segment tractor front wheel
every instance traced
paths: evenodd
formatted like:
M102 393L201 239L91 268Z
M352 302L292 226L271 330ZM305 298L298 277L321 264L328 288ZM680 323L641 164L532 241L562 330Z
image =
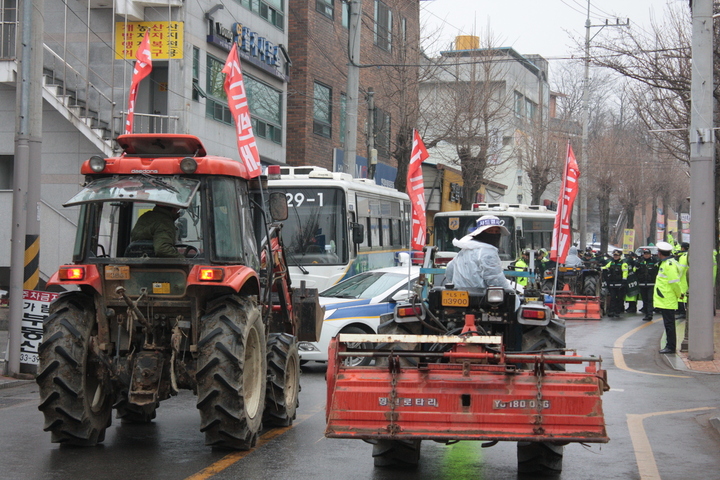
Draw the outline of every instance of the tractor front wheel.
M265 404L266 374L266 342L263 322L255 297L231 295L212 301L201 321L202 326L198 348L198 369L196 374L198 394L197 407L200 411L201 431L205 433L205 444L215 447L247 451L255 445L262 425L263 408Z
M268 367L269 379L267 383L264 416L264 423L269 426L287 426L291 425L296 416L296 410L299 404L300 378L300 363L296 338L286 333L277 333L269 335L268 348Z
M562 465L564 449L564 445L559 445L549 442L518 442L517 447L518 469L518 473L526 474L547 475L556 475L562 471Z
M373 452L374 464L377 467L394 468L416 468L419 462L421 447L421 440L378 440L373 446Z
M59 298L51 305L50 314L44 324L44 340L39 347L39 373L36 379L40 392L39 410L43 412L45 419L44 431L51 431L51 442L80 446L93 446L104 440L106 428L111 425L112 397L110 378L106 362L96 353L97 327L92 299L84 294L72 293Z

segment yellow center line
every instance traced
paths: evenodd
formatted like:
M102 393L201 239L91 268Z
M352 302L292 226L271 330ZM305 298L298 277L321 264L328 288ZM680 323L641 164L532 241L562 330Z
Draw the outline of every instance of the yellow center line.
M239 451L231 453L197 473L186 478L185 480L205 480L221 472L250 454L256 449L268 443L275 438L283 434L323 410L325 404L319 404L310 410L307 414L299 415L291 426L277 428L270 430L261 436L253 449L245 451Z
M679 375L659 373L639 371L628 367L625 361L622 349L625 341L631 336L641 330L661 321L662 320L658 319L640 326L624 334L616 340L613 346L613 356L614 362L617 367L626 371L640 374L658 376L678 378L694 378L686 375Z
M659 480L661 479L651 446L643 425L643 420L654 416L684 413L715 409L715 407L702 407L698 408L650 413L646 414L627 414L627 422L640 475L640 480Z

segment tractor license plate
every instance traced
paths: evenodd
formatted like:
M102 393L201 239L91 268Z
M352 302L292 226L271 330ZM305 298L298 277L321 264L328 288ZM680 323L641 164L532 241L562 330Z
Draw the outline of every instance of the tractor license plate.
M453 291L445 290L442 291L441 302L443 306L454 307L469 307L469 295L467 291Z
M105 276L106 280L130 280L130 267L126 265L105 265Z
M153 288L153 294L170 294L171 292L170 283L160 282L155 282L152 284Z

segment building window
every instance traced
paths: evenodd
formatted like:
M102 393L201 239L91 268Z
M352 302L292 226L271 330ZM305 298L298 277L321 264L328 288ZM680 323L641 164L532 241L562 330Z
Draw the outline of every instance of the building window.
M407 44L407 21L405 17L401 17L401 36L403 44Z
M275 26L284 31L284 0L235 0L240 4Z
M375 0L375 8L374 41L377 46L387 51L391 51L392 21L392 11L381 0Z
M515 116L518 117L522 117L523 115L524 98L523 95L516 91L515 94Z
M256 79L249 75L244 74L244 85L246 90L251 116L253 130L256 137L264 138L278 144L282 144L282 92Z
M341 144L344 145L346 132L346 120L347 96L345 93L341 93L340 102L340 117L339 121L340 125L340 130L339 135Z
M536 108L536 104L530 100L529 99L525 99L525 112L527 120L531 121L534 120L535 116Z
M193 87L192 92L192 100L199 101L200 95L199 79L200 65L200 51L198 47L193 47L193 54L192 61L193 59L192 70L192 83Z
M315 7L317 11L328 17L332 19L334 15L334 0L316 0L316 4Z
M379 154L388 157L390 156L390 152L391 118L390 114L377 107L374 112L374 124L375 146Z
M275 89L249 75L243 74L243 81L248 101L253 131L256 137L264 138L279 144L282 144L282 92ZM233 124L232 116L227 104L227 97L224 88L224 82L225 76L222 72L224 62L208 54L207 59L207 89L206 116L229 125Z
M206 116L227 124L232 124L232 117L229 109L227 105L227 97L224 88L224 79L225 75L222 72L224 62L208 54L207 59L207 73L206 86L207 92L206 111Z
M349 24L350 8L349 3L343 2L341 4L342 12L342 16L341 23L342 21L342 26L349 29Z
M324 137L331 138L332 112L332 107L331 102L332 96L332 92L331 88L316 82L315 81L314 86L313 126L313 132Z

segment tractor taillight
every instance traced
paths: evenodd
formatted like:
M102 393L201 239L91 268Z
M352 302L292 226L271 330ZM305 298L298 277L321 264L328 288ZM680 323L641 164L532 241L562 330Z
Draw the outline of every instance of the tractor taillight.
M546 317L546 311L544 310L522 309L522 316L523 318L534 319L544 320Z
M62 266L58 272L58 276L60 280L83 280L85 276L85 267L66 266Z
M419 307L408 306L406 307L397 307L396 311L397 317L401 317L422 316L422 309Z
M200 268L199 273L199 279L202 281L222 281L224 277L224 270L221 268Z

